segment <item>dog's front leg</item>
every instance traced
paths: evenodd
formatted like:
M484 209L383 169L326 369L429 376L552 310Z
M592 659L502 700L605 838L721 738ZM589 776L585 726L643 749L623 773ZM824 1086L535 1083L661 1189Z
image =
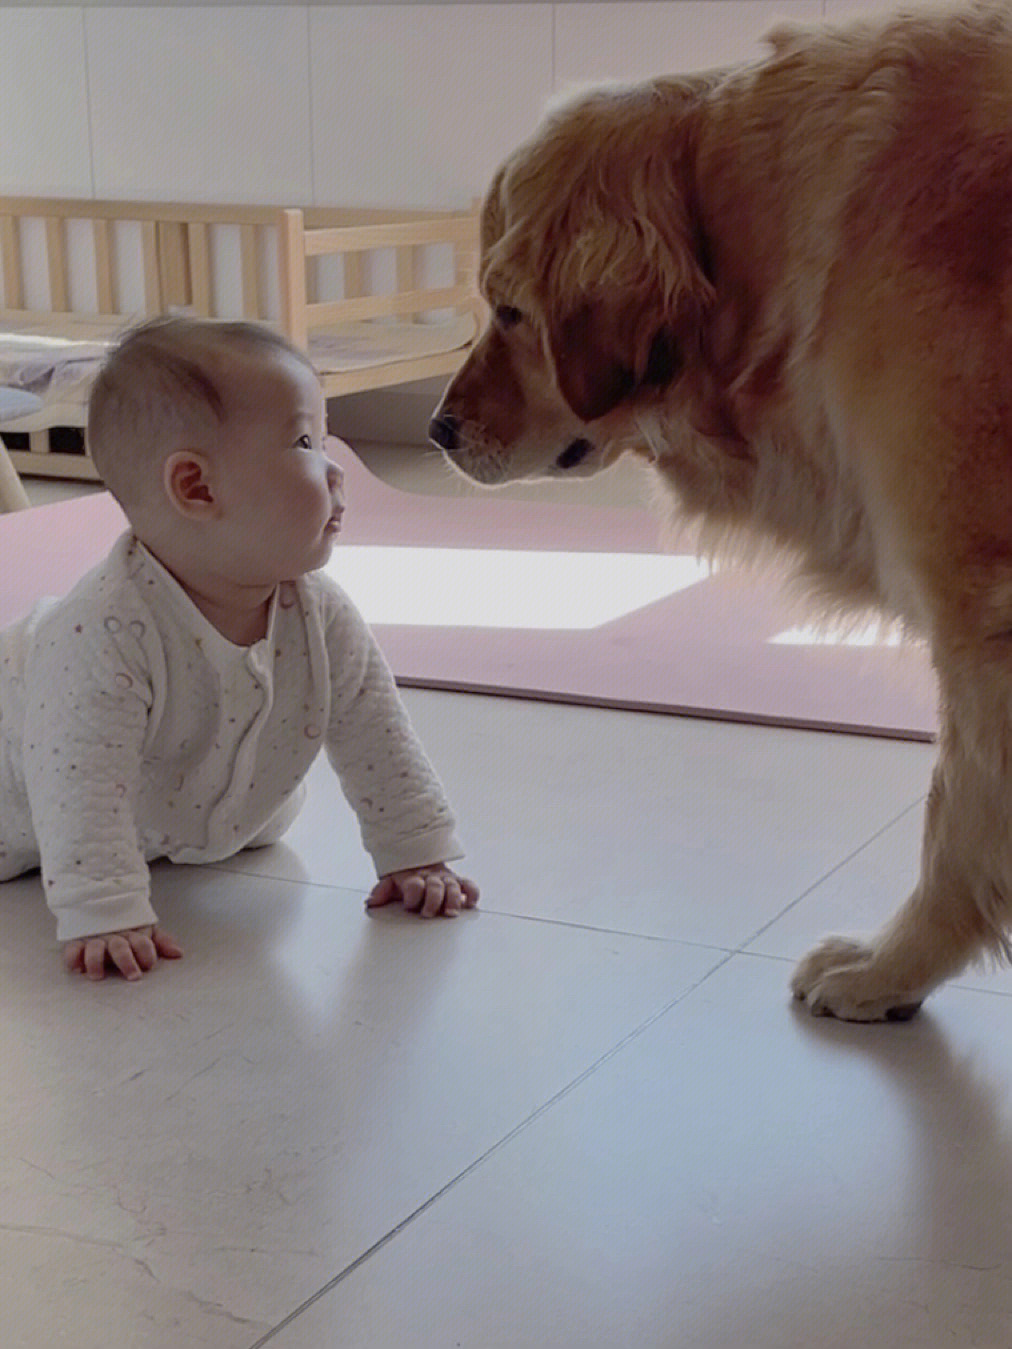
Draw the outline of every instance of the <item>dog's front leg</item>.
M1012 913L1012 668L994 649L945 663L951 677L943 682L943 724L939 755L927 804L920 879L913 894L879 935L866 942L830 936L799 963L792 980L793 994L806 1002L813 1013L858 1021L901 1020L912 1016L928 993L980 957L1012 958L1008 933Z

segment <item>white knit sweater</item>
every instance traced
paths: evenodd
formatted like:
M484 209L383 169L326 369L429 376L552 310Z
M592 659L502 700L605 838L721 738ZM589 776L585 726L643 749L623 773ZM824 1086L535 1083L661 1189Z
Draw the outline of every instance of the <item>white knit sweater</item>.
M228 858L292 812L292 799L321 747L326 749L379 874L461 857L455 822L440 783L415 735L388 668L366 624L346 595L321 572L279 586L271 603L267 635L251 647L236 646L214 629L161 564L128 532L64 599L40 603L25 619L0 633L0 880L39 866L60 941L155 922L146 862L163 856L177 862L210 862Z

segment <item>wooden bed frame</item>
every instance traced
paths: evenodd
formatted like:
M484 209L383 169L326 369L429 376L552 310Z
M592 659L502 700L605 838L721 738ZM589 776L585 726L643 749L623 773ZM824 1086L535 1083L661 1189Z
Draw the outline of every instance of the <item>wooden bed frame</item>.
M463 361L483 323L484 309L475 285L478 233L477 206L464 212L268 207L11 197L0 197L0 253L3 283L0 336L30 331L34 336L104 340L133 321L178 307L201 315L262 320L273 324L315 358L328 398L453 373ZM65 453L51 447L51 427L83 427L85 409L80 396L76 407L51 408L0 427L18 473L97 479L86 452ZM335 333L366 338L350 368L324 368L313 353L314 342L336 342ZM403 333L415 343L370 359L374 335L391 343L390 334ZM445 331L455 346L438 350Z

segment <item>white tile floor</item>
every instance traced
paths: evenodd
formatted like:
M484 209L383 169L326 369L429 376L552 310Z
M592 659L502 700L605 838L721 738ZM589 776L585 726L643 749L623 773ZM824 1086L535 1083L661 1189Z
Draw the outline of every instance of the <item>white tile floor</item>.
M969 977L937 994L912 1023L864 1028L812 1020L788 998L789 963L825 930L874 927L903 896L915 876L920 815L933 755L927 746L408 690L413 718L457 803L482 909L450 923L361 910L371 873L350 814L324 765L313 771L308 806L286 843L217 868L156 867L155 905L188 954L133 985L64 975L36 878L3 886L0 1154L0 1266L4 1346L157 1349L626 1349L1010 1349L1012 1327L1012 975Z

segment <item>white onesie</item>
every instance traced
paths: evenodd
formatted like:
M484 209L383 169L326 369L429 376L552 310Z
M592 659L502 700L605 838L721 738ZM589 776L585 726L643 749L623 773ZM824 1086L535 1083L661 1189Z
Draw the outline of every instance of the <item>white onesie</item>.
M279 586L271 602L267 635L251 647L236 646L215 629L165 569L129 531L65 598L40 602L26 618L0 633L0 881L40 865L59 941L153 923L147 862L159 856L186 863L219 861L281 829L297 811L302 781L321 747L325 748L360 824L363 843L380 875L461 857L462 851L442 787L415 735L386 664L363 618L342 590L319 571Z

